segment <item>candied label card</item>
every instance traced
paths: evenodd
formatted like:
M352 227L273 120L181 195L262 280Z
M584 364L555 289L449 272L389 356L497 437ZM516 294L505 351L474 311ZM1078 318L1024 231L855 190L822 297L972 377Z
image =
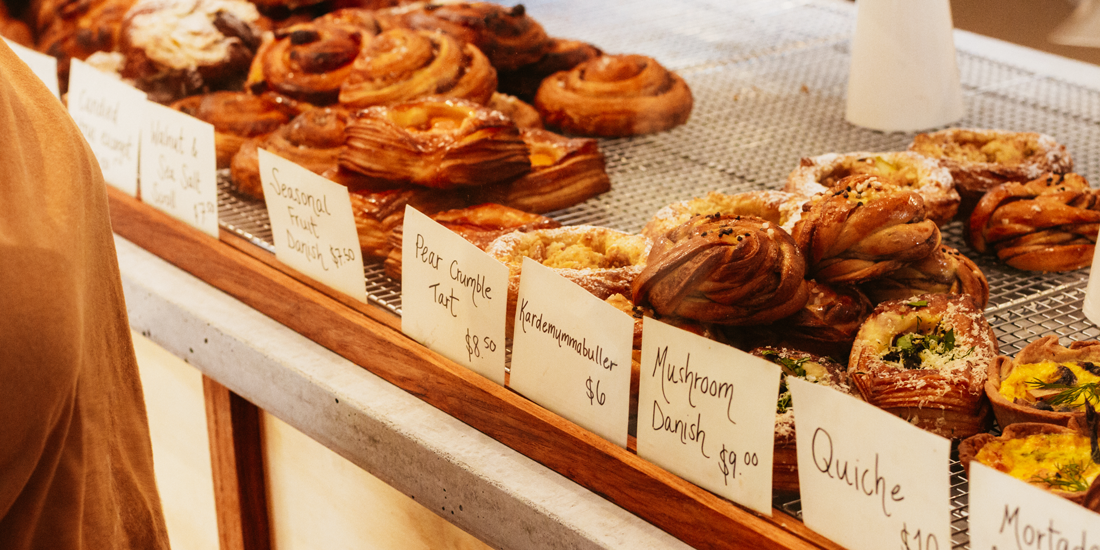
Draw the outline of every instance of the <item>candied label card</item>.
M777 365L744 352L646 317L644 321L638 406L637 454L700 486L770 517L772 508L772 466L776 406L781 370Z
M508 285L508 268L463 238L411 207L406 205L404 221L402 249L402 329L407 335L431 349L503 386L505 371L505 333Z
M60 98L59 83L57 73L57 59L52 56L38 52L34 50L20 45L10 40L4 39L6 43L21 60L28 65L31 70L45 85L50 92L56 97Z
M1100 515L1082 506L974 461L969 468L969 526L970 548L977 550L1042 548L1073 550L1094 550L1100 547Z
M187 223L216 238L218 234L217 190L214 130L212 125L165 106L146 101L141 136L140 155L141 200Z
M524 257L516 309L510 384L513 389L544 407L622 447L627 445L630 381L634 319L535 261Z
M844 546L856 550L875 550L887 548L922 550L951 548L950 527L950 478L949 467L950 441L920 429L893 415L833 389L788 376L794 410L800 491L804 521L808 527Z
M259 166L265 201L270 219L276 256L282 262L296 270L361 301L366 301L366 288L363 261L349 195L348 189L263 149L258 149Z
M133 196L137 196L138 180L138 154L143 106L146 100L146 94L109 75L105 74L74 58L71 63L68 97L68 111L82 132L96 157L107 183Z

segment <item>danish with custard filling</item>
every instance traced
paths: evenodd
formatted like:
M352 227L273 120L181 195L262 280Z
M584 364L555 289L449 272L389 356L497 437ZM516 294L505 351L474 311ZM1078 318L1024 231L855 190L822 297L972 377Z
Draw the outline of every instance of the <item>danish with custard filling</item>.
M1018 422L1041 422L1066 426L1070 419L1076 417L1083 419L1086 401L1100 407L1100 341L1076 341L1065 347L1059 344L1057 335L1048 335L1029 343L1013 358L998 356L989 366L986 390L999 423L1004 426Z

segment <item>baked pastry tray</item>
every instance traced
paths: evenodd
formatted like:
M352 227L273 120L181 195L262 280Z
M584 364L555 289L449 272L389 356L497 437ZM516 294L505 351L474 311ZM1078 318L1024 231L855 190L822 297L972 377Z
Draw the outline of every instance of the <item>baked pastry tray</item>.
M613 190L577 206L549 214L566 225L589 224L636 232L662 206L714 190L730 193L779 188L801 157L833 152L905 150L913 133L885 133L855 127L844 120L848 57L856 10L849 4L826 2L795 3L686 0L675 2L644 0L593 3L580 0L525 0L528 12L545 26L550 35L588 40L606 51L649 54L684 77L693 91L695 106L688 124L659 134L601 141ZM1050 133L1068 147L1075 160L1076 171L1091 180L1100 177L1100 90L1053 78L958 47L958 61L967 114L956 126ZM1018 271L972 251L963 240L961 222L952 222L944 232L944 241L976 261L990 282L990 301L985 313L997 335L1002 353L1013 355L1031 340L1052 333L1069 340L1099 338L1100 330L1084 318L1081 308L1089 270L1046 274ZM271 231L263 202L242 197L231 190L223 172L218 195L221 226L273 254ZM384 275L380 262L365 266L368 302L401 315L400 284ZM968 548L966 481L958 464L953 461L952 494L953 548ZM775 507L798 516L799 502L779 496Z

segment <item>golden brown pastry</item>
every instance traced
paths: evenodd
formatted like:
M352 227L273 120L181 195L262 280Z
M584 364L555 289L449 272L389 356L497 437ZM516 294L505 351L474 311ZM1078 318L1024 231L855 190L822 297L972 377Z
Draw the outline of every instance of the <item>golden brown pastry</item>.
M698 197L669 205L659 210L643 229L642 233L652 239L656 239L697 215L706 215L719 214L752 216L764 219L790 232L797 220L801 218L803 206L809 200L802 196L781 191L766 190L745 192L731 195L713 191L702 197Z
M986 430L990 417L990 405L984 394L988 363L997 355L997 342L987 321L968 295L925 294L907 299L880 303L862 326L854 343L849 362L848 377L866 401L921 428L948 438L962 439Z
M432 219L459 235L484 251L496 238L514 231L526 232L531 230L556 228L562 226L559 222L543 216L492 203L485 203L469 207L443 211L431 216ZM385 274L396 280L401 281L403 226L398 225L389 233L388 240L390 251L384 262Z
M792 314L804 306L809 295L805 279L805 263L792 238L778 226L763 219L747 216L713 215L695 217L655 240L647 265L633 284L633 299L636 304L652 306L661 315L672 315L702 322L731 325L748 325L768 323Z
M838 358L842 361L849 356L853 342L861 326L873 310L873 304L858 288L848 285L829 285L811 280L806 282L809 290L809 298L804 306L793 314L764 327L757 327L747 332L759 338L756 343L771 342L778 346L791 347L821 355Z
M603 55L579 64L570 70L556 73L543 81L536 96L535 105L547 126L569 133L589 136L620 137L660 132L685 123L689 118L693 103L692 94L685 81L678 75L667 70L654 59L639 55Z
M234 156L246 140L250 138L262 139L282 126L288 123L299 113L300 107L296 102L273 94L255 95L238 92L221 91L202 95L188 97L173 103L171 107L194 117L212 124L215 130L215 143L218 168L228 168Z
M231 177L234 187L240 192L257 199L263 199L263 190L260 178L257 149L262 148L319 174L336 167L340 153L343 148L344 131L350 117L343 109L330 107L320 107L308 110L294 118L291 122L262 139L249 139L241 146L231 163Z
M1062 175L1050 174L1026 183L1010 182L998 185L989 190L974 209L969 220L968 234L971 246L979 252L995 251L998 257L1007 264L1018 269L1033 271L1069 271L1090 265L1100 225L1100 190L1092 189L1084 178L1074 173Z
M466 202L459 193L408 186L394 189L350 189L349 194L363 258L385 259L390 254L392 246L388 236L395 230L403 226L406 205L410 205L426 215L431 216L442 211L466 206Z
M943 294L968 294L974 299L977 306L984 311L989 299L989 285L985 276L975 263L956 249L942 244L938 249L925 258L907 264L887 276L869 281L861 285L862 290L876 303L889 300L900 300L920 294L936 293Z
M119 44L120 29L127 11L133 6L135 0L65 0L58 2L43 2L39 14L37 49L58 59L58 74L61 93L67 91L70 62L73 58L84 60L95 52L115 50ZM7 27L17 33L23 33L21 28Z
M544 79L557 72L570 70L581 63L603 54L599 48L585 42L569 39L551 38L551 45L543 57L536 62L511 70L498 70L499 90L518 97L525 101L533 102L539 87Z
M932 133L918 134L909 149L935 159L950 171L964 203L960 209L961 217L965 219L983 194L994 186L1009 181L1027 181L1035 179L1048 172L1063 174L1073 170L1073 160L1066 148L1049 135L1030 132L1012 132L1000 130L952 128Z
M527 147L515 125L501 113L467 101L444 98L428 98L389 106L376 106L359 111L346 129L346 147L340 158L340 166L380 181L407 182L422 186L444 189L479 186L508 180L531 170Z
M489 100L497 86L496 72L482 53L478 49L439 32L398 29L386 30L370 41L365 50L354 62L350 73L341 87L339 102L349 107L361 108L377 105L385 105L430 96L442 96L459 98L482 104Z
M925 258L940 245L940 233L935 222L925 217L924 202L919 195L911 191L897 189L877 175L852 175L839 181L828 193L815 196L793 229L793 236L808 264L808 276L820 282L840 284L853 284L877 278L894 271L911 262Z
M528 129L520 132L530 152L531 171L515 180L486 189L486 199L530 212L545 213L569 207L610 190L610 180L606 172L605 159L595 139L586 138L568 138L542 129Z
M23 21L11 16L6 3L0 3L0 35L8 40L32 49L34 48L34 35L29 25Z
M960 199L955 189L950 173L934 160L913 152L857 152L845 154L828 154L801 159L800 166L789 175L784 190L809 197L826 191L842 179L851 175L868 174L876 176L883 182L889 182L889 189L907 190L916 192L924 200L926 216L941 227L955 216Z
M522 130L527 129L542 129L543 125L538 112L534 107L519 99L513 96L506 94L494 92L486 106L490 108L498 111L505 115L515 123L517 127Z
M1100 341L1074 341L1068 347L1060 346L1057 335L1047 335L1027 344L1014 358L999 355L989 366L985 390L991 402L999 424L1005 426L1019 422L1040 422L1066 426L1072 417L1084 420L1086 399L1094 406L1100 406L1100 391L1095 388L1100 379Z

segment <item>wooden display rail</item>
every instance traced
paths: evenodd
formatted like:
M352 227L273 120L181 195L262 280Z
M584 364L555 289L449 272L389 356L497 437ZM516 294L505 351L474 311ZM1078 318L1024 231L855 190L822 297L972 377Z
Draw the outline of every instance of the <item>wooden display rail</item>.
M114 232L121 236L463 422L583 486L697 548L841 548L780 510L770 518L751 512L702 489L556 415L521 396L421 346L400 332L400 319L383 309L353 300L277 262L273 256L224 229L218 241L117 190L107 186Z

